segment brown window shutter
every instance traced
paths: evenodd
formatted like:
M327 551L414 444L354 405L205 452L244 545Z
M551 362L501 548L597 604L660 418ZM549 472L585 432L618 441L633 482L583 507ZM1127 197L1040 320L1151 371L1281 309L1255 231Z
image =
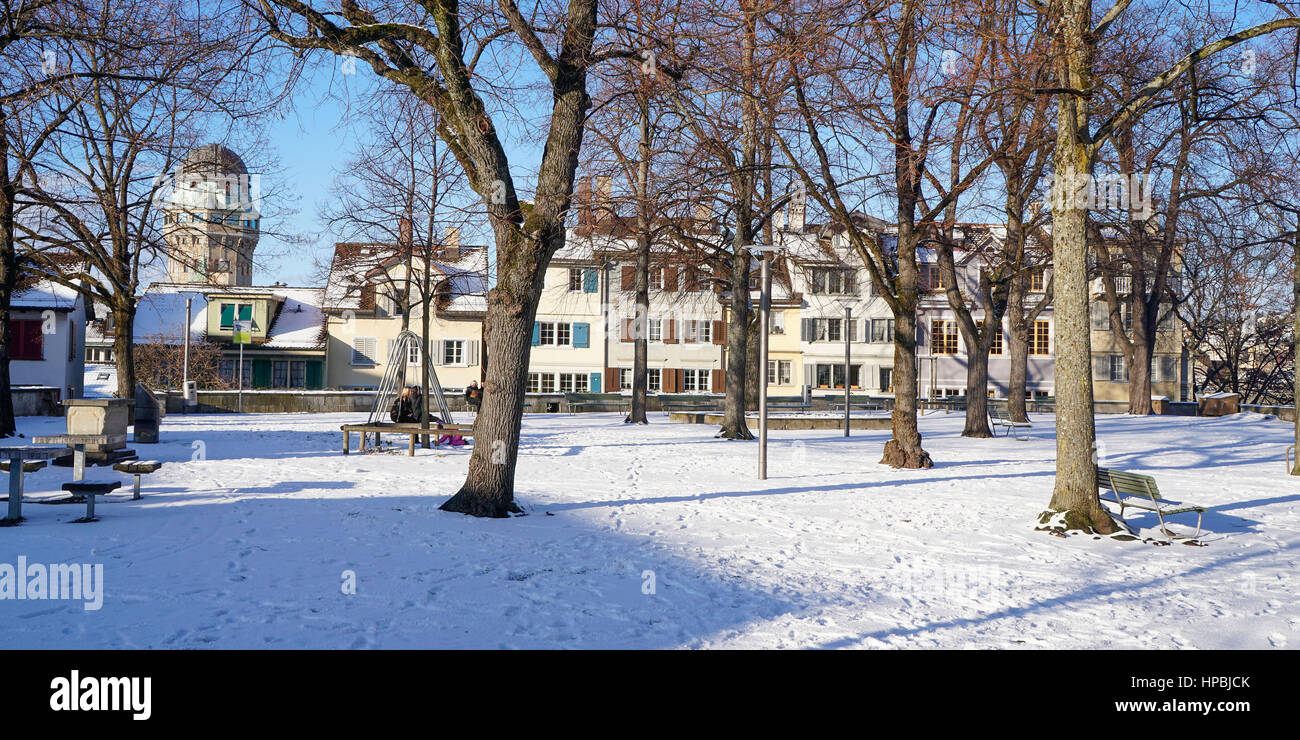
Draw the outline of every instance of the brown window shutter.
M713 343L719 345L726 345L726 322L722 321L713 321L713 328L712 332Z
M619 392L618 381L618 373L617 368L609 367L605 367L605 381L603 391L607 393L615 393Z
M666 292L676 291L678 283L678 268L671 266L665 266L663 273L663 290Z
M717 393L725 392L725 372L721 369L715 369L711 371L712 392Z
M684 270L683 290L687 292L693 292L698 290L698 276L696 268L687 266Z
M635 290L635 268L631 266L623 266L621 269L621 290L626 291L631 291Z
M677 382L676 370L664 367L661 371L661 386L664 393L676 393L679 389Z
M675 330L676 326L676 321L673 319L665 319L664 336L664 343L677 343L678 341Z
M628 319L623 319L620 341L625 343L633 341L633 325L634 319L626 318Z

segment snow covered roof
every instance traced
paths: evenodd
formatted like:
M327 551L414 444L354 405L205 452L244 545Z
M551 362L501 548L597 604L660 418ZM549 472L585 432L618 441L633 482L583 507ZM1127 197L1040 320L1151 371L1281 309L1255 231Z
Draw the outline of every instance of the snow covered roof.
M79 305L80 295L77 291L66 286L48 281L39 281L28 287L17 291L12 295L10 303L12 309L39 309L70 310L74 309Z
M278 286L216 286L174 283L153 283L138 300L134 333L136 343L153 341L178 342L183 341L185 298L192 299L191 339L197 341L206 337L208 296L213 294L226 295L271 296L281 300L267 333L267 341L258 346L274 349L324 349L322 300L325 290L317 288Z
M322 292L321 304L325 310L368 310L374 306L369 294L375 281L371 276L376 270L385 270L392 262L393 245L346 243L335 244L335 250L327 283ZM482 312L486 310L486 294L489 288L487 256L487 248L479 246L462 247L447 258L430 262L432 269L446 277L450 302L439 310L454 312Z

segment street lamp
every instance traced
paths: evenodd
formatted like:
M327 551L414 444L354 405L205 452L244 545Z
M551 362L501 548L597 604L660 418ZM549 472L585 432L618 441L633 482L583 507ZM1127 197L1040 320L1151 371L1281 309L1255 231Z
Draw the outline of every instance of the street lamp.
M844 307L844 319L842 329L845 353L844 366L844 437L850 437L850 375L851 349L850 342L852 334L852 307L857 298L838 298L838 302Z
M758 480L766 480L767 476L768 400L768 363L769 323L771 296L770 254L785 250L784 246L764 245L752 245L745 248L751 253L759 255L760 269L760 311L759 358L760 387L759 402L759 451Z

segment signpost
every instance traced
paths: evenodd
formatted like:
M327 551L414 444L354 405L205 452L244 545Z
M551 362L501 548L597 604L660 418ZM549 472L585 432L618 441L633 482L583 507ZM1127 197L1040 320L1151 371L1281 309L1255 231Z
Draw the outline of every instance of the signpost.
M758 254L760 265L759 373L760 380L759 407L760 425L758 478L765 481L767 477L767 452L768 422L767 393L769 377L767 368L768 360L768 340L771 293L770 257L772 253L784 250L783 246L763 245L751 245L745 248L752 254Z
M238 389L237 410L242 414L243 369L244 365L244 345L251 343L252 329L252 320L234 320L233 325L232 342L238 345L240 349L238 373Z

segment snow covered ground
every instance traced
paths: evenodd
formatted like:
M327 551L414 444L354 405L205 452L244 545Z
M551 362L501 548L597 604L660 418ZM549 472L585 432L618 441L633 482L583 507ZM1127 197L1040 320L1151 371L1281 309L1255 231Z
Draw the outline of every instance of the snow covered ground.
M1203 547L1056 537L1032 530L1051 493L1054 445L1051 416L1035 415L1032 441L962 439L960 414L923 416L921 428L937 466L927 471L898 471L876 464L888 432L773 431L769 481L754 480L756 444L714 440L714 427L665 423L626 428L614 414L527 416L516 495L530 515L507 520L479 520L435 510L462 482L469 449L425 451L342 456L338 426L356 415L168 415L160 444L135 446L142 456L168 463L147 479L142 502L118 494L99 504L100 522L70 525L84 507L27 502L25 524L0 531L0 563L103 563L104 607L87 612L81 602L0 600L0 648L427 648L922 647L1035 648L1119 647L1280 648L1299 646L1300 481L1284 474L1283 455L1292 427L1254 414L1219 419L1099 416L1103 464L1153 474L1167 495L1209 506ZM54 500L71 471L52 467L28 476L28 497ZM62 419L23 418L26 435L61 430ZM1155 516L1130 512L1129 522L1154 535ZM355 574L356 594L342 593L347 570ZM114 476L110 469L93 468L88 477Z

